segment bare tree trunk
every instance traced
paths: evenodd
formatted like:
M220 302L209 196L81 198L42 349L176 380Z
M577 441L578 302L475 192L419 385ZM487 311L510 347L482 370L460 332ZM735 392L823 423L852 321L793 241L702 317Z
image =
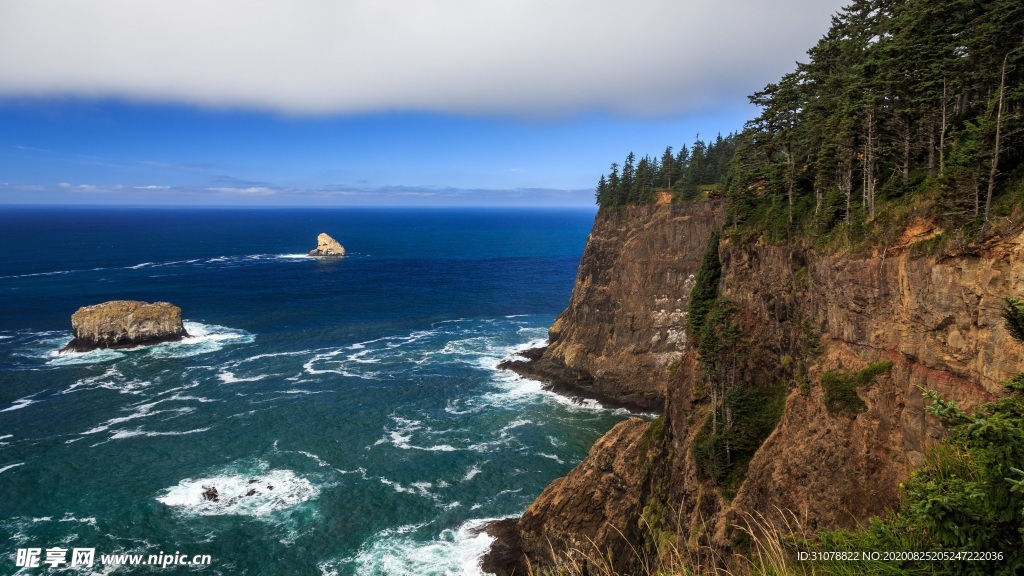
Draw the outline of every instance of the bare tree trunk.
M933 177L935 168L935 138L934 125L932 125L929 136L928 172L928 176L929 178Z
M840 167L839 174L839 184L841 192L845 195L846 203L845 221L848 225L851 220L851 205L853 174L853 164L852 159L847 153Z
M713 381L711 386L712 390L712 422L713 426L712 430L712 434L717 434L718 410L717 401L718 403L718 382Z
M794 191L795 169L795 163L792 151L788 144L783 151L787 162L787 177L788 199L789 208L788 219L789 224L792 225L794 218Z
M909 181L910 156L911 150L911 133L908 121L907 130L903 137L903 150L904 156L902 170L902 182L905 186Z
M868 173L867 169L869 154L870 154L868 144L866 141L864 145L864 150L862 154L862 207L866 209L868 202L867 198L868 192L868 179L867 177Z
M723 403L723 415L726 421L724 429L726 433L725 438L726 463L731 465L731 444L729 441L730 436L728 433L732 427L733 416L732 411L728 406Z
M979 175L980 168L976 166L972 172L971 179L974 199L974 218L977 219L980 213L980 190L979 186L980 174Z
M875 112L873 108L868 112L868 127L867 141L865 145L864 174L864 191L865 203L869 214L868 219L873 221L875 213L874 207L876 183L875 170L875 147L874 142L876 137L875 132Z
M988 179L988 183L985 206L984 223L987 224L990 218L991 206L991 202L993 194L999 159L1001 140L1001 122L1003 113L1006 71L1009 55L1019 49L1007 53L1004 57L1001 73L1001 80L999 88L999 95L996 119L996 128L993 154Z
M940 177L944 176L945 156L944 157L945 143L945 137L947 129L948 121L947 105L948 101L947 90L947 85L945 79L943 81L943 92L941 109L942 113L940 134L939 143L939 175Z

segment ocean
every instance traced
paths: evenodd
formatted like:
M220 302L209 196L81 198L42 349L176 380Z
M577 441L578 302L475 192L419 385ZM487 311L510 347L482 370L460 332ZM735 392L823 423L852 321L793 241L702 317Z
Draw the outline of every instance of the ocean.
M29 208L0 208L0 543L0 574L472 575L480 573L479 559L491 540L478 530L486 521L520 514L551 480L564 475L582 459L597 438L629 414L591 402L578 404L543 390L541 384L495 368L500 360L546 342L547 328L567 303L594 211L576 209L275 209ZM182 309L189 339L146 348L59 354L71 337L70 315L81 306L116 299L172 302ZM305 257L320 232L327 232L347 247L347 258L332 260ZM94 551L93 564L70 566L75 548ZM128 565L136 554L142 561L198 561L203 565ZM47 549L66 549L65 564L46 565ZM31 548L40 548L40 568L22 567ZM220 492L216 503L202 497L209 485Z

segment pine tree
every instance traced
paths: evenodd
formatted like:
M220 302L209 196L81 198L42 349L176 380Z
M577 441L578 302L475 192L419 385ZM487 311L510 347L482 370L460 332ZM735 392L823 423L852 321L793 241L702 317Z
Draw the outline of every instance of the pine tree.
M619 206L625 203L621 180L619 174L619 168L618 164L613 162L610 166L607 185L608 189L608 197L609 201L607 206Z
M688 306L688 322L690 338L695 341L701 337L703 325L718 296L718 285L721 275L721 262L719 256L720 231L715 230L710 236L691 290Z
M677 177L677 166L675 157L673 155L671 146L667 146L662 156L661 163L661 171L659 180L664 187L670 189Z
M622 191L621 195L622 199L622 204L627 204L632 203L636 178L635 156L632 150L627 156L622 167L621 182Z

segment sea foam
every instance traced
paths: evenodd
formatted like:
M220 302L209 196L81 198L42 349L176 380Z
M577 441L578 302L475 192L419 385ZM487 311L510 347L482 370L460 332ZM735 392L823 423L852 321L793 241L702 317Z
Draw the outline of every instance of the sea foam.
M408 534L418 531L417 527L402 527L381 531L363 545L352 562L356 565L356 574L362 576L386 574L390 576L418 576L426 574L436 574L470 576L484 575L480 564L494 539L482 529L494 519L480 519L467 521L456 529L445 529L434 539L427 541L416 540Z
M50 345L57 344L60 348L47 350L44 354L48 365L57 366L98 363L122 359L130 354L141 353L147 354L155 358L184 358L217 351L229 345L251 343L255 341L255 335L245 331L222 326L190 321L184 321L184 327L189 336L178 341L124 349L99 349L86 352L60 351L69 340L66 336L57 340L50 339Z
M225 474L195 479L185 479L175 486L167 489L156 500L177 509L185 514L202 516L225 515L242 515L261 518L319 497L319 489L308 480L297 475L289 469L268 471L255 474ZM209 486L215 488L219 494L216 502L203 497Z

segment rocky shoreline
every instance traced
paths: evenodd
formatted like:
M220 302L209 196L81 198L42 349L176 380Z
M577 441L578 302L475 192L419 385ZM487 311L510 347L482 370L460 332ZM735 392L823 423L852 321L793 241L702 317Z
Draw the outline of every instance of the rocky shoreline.
M497 520L489 523L482 530L494 539L490 549L482 559L481 568L485 573L494 574L529 574L528 567L524 561L518 525L520 517Z
M618 397L605 393L594 387L594 378L586 372L573 369L546 354L549 346L544 346L527 350L518 354L525 359L507 359L498 364L497 368L511 371L523 377L542 382L545 389L569 398L575 401L594 400L611 409L621 408L636 413L648 414L660 412L662 405L660 399L653 402L635 401L629 398Z
M618 477L627 469L636 467L631 464L625 467L605 462L608 466L590 467L579 465L563 478L556 479L520 517L497 520L487 524L482 530L494 539L490 549L481 560L481 567L485 573L507 576L531 573L527 549L535 554L546 547L540 536L545 532L545 522L553 507L565 510L571 509L570 515L577 521L588 524L588 529L600 529L607 511L591 509L588 504L598 503L603 499L590 497L587 487L602 484L594 481L593 476L607 477L607 468L612 468L611 475ZM523 377L541 381L546 389L576 401L595 400L608 408L621 408L637 413L659 412L661 407L648 403L631 402L602 393L593 387L593 378L585 372L572 369L546 354L548 345L522 351L517 355L524 359L507 359L498 364L498 368L511 371ZM608 439L618 437L612 432L621 428L629 430L628 434L634 442L649 426L648 422L639 418L632 418L617 426L596 444L592 453L613 454L615 450L608 451L603 445ZM573 495L570 507L557 502L566 491L556 487L566 482L575 486L581 490L569 490ZM556 536L561 541L574 538L572 533L561 533ZM532 536L533 546L524 546L524 535ZM639 479L635 478L623 483L620 478L618 483L635 484Z

